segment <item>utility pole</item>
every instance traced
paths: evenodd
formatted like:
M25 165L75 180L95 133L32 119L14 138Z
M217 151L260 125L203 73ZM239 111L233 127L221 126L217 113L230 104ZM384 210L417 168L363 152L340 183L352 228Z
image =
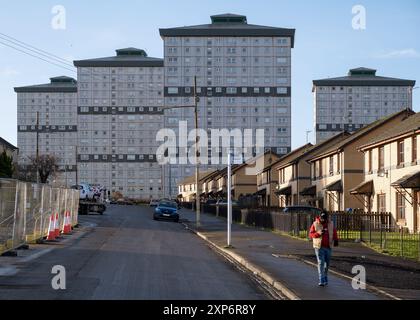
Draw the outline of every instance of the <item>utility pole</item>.
M195 144L196 148L195 153L195 173L196 195L196 225L199 226L200 224L200 197L199 174L199 163L198 132L198 106L199 98L197 95L197 80L195 75L194 77L194 104L195 126Z
M37 111L36 116L36 182L39 183L39 111Z
M162 108L164 110L168 109L185 108L194 108L195 126L195 141L196 145L195 156L195 174L196 196L196 225L199 226L200 224L200 200L199 171L199 164L198 133L198 106L199 98L197 94L197 80L195 75L194 78L194 89L193 87L194 104L190 105L170 106Z
M75 148L76 166L75 173L76 185L78 185L79 184L78 179L78 147L76 144Z
M68 162L66 158L65 163L65 187L67 188L68 183L67 176L67 164Z

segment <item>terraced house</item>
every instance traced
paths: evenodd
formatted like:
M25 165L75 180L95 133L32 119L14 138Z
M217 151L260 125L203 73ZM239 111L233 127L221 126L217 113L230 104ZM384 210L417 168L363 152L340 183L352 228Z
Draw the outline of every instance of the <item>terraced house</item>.
M216 194L218 190L217 189L217 184L215 179L219 174L219 170L210 171L209 175L204 175L201 181L202 181L202 185L201 189L202 193L202 196L204 200L211 198L215 199L217 197Z
M364 181L350 192L362 202L366 211L391 212L396 222L401 226L406 227L411 231L420 231L420 154L419 150L420 144L420 113L416 113L403 121L398 125L377 136L369 142L363 145L358 149L364 154Z
M273 165L280 159L279 155L269 150L264 153L256 158L254 163L248 164L248 167L254 167L256 176L257 186L257 191L255 194L258 198L258 202L260 206L273 207L277 206L278 202L277 197L275 193L278 182L278 177L275 170Z
M178 193L177 198L183 202L191 202L195 201L196 197L196 184L195 175L191 175L183 179L178 185ZM202 192L200 196L204 199L207 191L209 190L205 184L207 178L218 174L218 172L210 170L210 171L199 172L199 184L201 184L201 192ZM217 188L210 188L211 190L215 190ZM211 181L215 181L212 178Z
M369 125L358 130L345 139L320 152L314 154L308 160L311 164L312 185L316 186L316 203L318 207L325 208L329 211L341 211L350 208L363 208L363 206L357 198L350 194L350 191L364 181L364 159L363 154L358 151L359 147L368 143L377 137L384 134L395 127L402 126L403 120L415 113L409 109L406 109L376 121Z
M274 168L278 175L278 184L275 192L278 197L279 203L279 207L283 207L291 205L315 205L316 191L316 186L311 184L311 167L307 160L313 155L326 149L348 137L350 134L344 131L316 145L308 144L296 149L276 162Z
M247 163L246 163L232 167L232 196L234 200L238 200L244 196L249 196L255 194L257 191L257 179L256 175L252 174L247 169Z

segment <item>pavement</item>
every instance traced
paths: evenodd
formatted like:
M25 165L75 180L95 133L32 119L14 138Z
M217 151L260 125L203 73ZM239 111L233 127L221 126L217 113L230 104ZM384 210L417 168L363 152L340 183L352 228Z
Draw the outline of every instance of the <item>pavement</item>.
M227 225L225 219L201 213L200 227L196 227L195 212L187 209L182 209L182 217L187 221L186 225L203 239L241 263L276 287L291 299L354 300L405 299L420 299L420 290L417 289L420 284L420 264L413 261L406 261L400 258L392 257L381 254L359 243L345 242L340 242L339 247L333 249L333 258L331 264L328 287L322 288L318 287L315 255L310 241L297 239L292 237L237 224L232 225L232 248L226 248ZM350 270L356 265L363 265L366 270L367 290L353 289L351 282L353 275Z
M214 300L250 300L271 299L270 295L254 280L213 250L210 246L188 230L180 223L157 221L152 220L153 208L142 206L128 206L110 205L103 215L79 216L80 228L75 228L71 236L65 236L58 242L30 246L28 250L18 250L18 257L0 257L0 299L132 299L181 300L188 299L199 300L203 299ZM51 272L53 265L63 265L66 271L66 290L52 290L51 281L55 275Z

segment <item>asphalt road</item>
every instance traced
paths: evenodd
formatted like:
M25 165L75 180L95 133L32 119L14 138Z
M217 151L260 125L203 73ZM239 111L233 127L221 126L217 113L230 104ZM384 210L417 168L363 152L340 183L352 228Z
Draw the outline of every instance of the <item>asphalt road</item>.
M0 275L0 299L223 299L268 299L262 290L247 276L210 249L206 244L195 235L184 229L182 224L170 222L156 221L152 219L153 209L148 207L126 206L109 206L103 216L95 215L81 216L79 220L84 226L74 234L59 243L31 246L30 250L25 253L29 258L24 261L9 257L0 259L0 266L5 267L5 263L12 264L16 274ZM51 272L53 265L63 265L66 270L66 290L52 290L51 281L54 276Z

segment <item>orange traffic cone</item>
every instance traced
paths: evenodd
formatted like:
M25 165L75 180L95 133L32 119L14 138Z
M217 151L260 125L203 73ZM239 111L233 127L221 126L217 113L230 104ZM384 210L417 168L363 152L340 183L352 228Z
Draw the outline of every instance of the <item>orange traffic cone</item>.
M59 221L57 220L59 220L59 216L57 212L56 214L55 219L55 237L59 237L60 233Z
M68 227L68 232L71 233L72 231L72 224L71 213L69 210L68 215L67 225Z
M69 222L70 218L69 220L69 214L71 214L67 211L66 210L65 214L63 226L63 234L70 234L71 230Z
M55 235L54 224L55 222L54 215L53 213L50 217L50 220L48 229L48 233L47 240L50 241L55 240Z

